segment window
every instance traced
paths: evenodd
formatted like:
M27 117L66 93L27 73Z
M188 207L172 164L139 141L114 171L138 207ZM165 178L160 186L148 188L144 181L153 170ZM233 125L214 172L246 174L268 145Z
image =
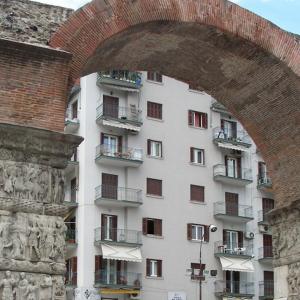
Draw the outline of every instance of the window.
M72 119L77 119L78 117L78 103L76 100L72 105Z
M117 241L117 231L118 217L114 215L110 215L102 214L101 219L101 240Z
M242 248L244 243L243 244L244 235L242 231L223 230L223 239L224 251L225 253L238 255L243 254L240 249Z
M191 279L194 280L199 280L201 278L202 281L206 279L205 278L203 275L203 270L205 270L205 264L201 264L201 265L198 263L191 263Z
M150 195L158 196L162 196L162 180L155 179L149 178L147 178L147 194Z
M148 101L147 104L147 115L148 117L162 120L162 104Z
M70 199L72 203L76 203L77 201L77 179L75 178L73 178L70 183L71 197L71 199Z
M147 153L149 156L156 157L162 157L162 142L158 141L149 140L148 138L147 143Z
M204 150L202 149L195 148L191 147L190 150L190 161L193 163L197 164L204 165L205 162L204 157Z
M207 119L208 121L207 113L205 113L189 110L188 113L189 125L192 126L200 128L204 128L207 129Z
M143 234L146 235L151 235L162 236L162 220L160 219L147 218L143 218Z
M224 135L224 138L227 139L236 139L237 137L237 123L232 121L222 119L221 122L221 130Z
M190 185L190 200L193 201L200 202L204 202L204 187L202 186L194 185Z
M226 172L226 176L233 178L241 178L242 180L242 173L241 162L241 158L239 157L233 157L225 156L225 162Z
M146 259L146 273L148 277L162 277L162 260L152 259Z
M122 153L122 136L116 136L103 133L101 133L101 140L102 150L105 155L113 156L117 156L120 154L118 153Z
M148 80L157 82L162 83L162 76L159 72L155 72L149 71L147 73L147 78Z
M67 268L66 277L66 283L72 285L76 286L77 284L77 257L73 257L67 260L66 261L66 270Z
M188 240L201 241L202 237L204 242L209 242L209 226L198 224L193 224L189 223L191 224L187 224L187 236Z

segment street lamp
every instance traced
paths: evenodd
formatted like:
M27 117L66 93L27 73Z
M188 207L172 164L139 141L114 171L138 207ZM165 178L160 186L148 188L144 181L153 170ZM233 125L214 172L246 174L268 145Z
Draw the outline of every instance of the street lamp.
M200 261L199 282L199 300L202 300L202 271L202 248L204 237L204 232L203 232L201 237L200 244ZM209 230L212 232L216 232L217 230L217 226L213 225L209 225Z

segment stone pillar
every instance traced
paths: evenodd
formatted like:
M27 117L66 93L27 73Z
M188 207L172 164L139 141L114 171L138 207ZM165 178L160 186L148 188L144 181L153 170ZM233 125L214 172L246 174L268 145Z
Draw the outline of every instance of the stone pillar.
M67 208L64 204L64 169L73 152L74 148L78 146L82 139L78 137L41 129L0 123L0 300L25 300L30 299L35 300L60 300L65 299L64 277L65 273L65 236L66 228L63 217L67 212Z
M269 217L270 224L272 225L273 241L274 270L275 300L300 300L300 238L299 240L300 232L300 199L287 206L273 210L270 214Z

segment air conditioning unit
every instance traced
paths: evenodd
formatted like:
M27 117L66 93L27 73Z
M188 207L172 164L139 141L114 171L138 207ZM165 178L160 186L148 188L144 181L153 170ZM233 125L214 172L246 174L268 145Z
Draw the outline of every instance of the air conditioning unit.
M137 300L141 299L140 296L140 294L131 294L129 298L132 299L136 299Z
M248 239L254 239L255 234L252 232L245 232L245 238Z
M270 229L268 225L259 225L259 231L262 233L268 233Z

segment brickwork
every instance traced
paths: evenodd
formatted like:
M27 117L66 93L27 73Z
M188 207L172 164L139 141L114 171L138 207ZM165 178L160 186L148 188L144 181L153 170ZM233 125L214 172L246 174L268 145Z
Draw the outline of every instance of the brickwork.
M7 123L16 124L48 129L62 132L64 128L65 106L67 95L67 88L70 54L65 52L27 44L14 42L0 39L0 120Z

